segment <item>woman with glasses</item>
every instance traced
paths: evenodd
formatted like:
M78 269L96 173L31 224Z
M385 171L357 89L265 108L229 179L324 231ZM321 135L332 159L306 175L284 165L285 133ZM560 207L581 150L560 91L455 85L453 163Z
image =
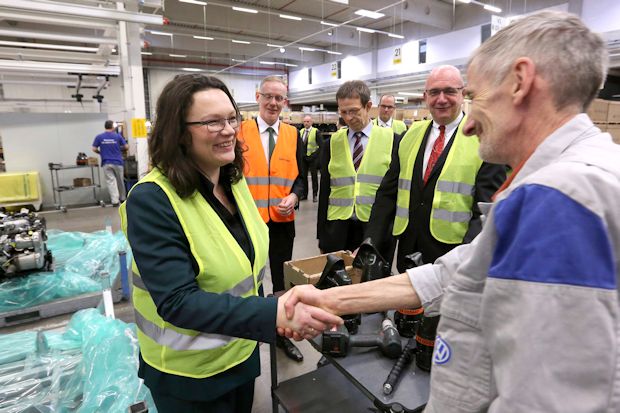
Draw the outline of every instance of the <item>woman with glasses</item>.
M122 225L133 252L133 300L140 347L139 374L150 389L159 412L251 412L255 378L261 373L257 341L275 342L276 328L289 326L309 339L340 319L307 305L293 320L287 320L283 307L287 294L279 298L264 298L262 283L268 248L268 233L251 196L242 173L244 166L241 143L236 139L240 120L238 108L226 86L217 78L198 75L179 75L165 86L157 102L157 116L149 143L149 153L154 169L133 188L121 209Z

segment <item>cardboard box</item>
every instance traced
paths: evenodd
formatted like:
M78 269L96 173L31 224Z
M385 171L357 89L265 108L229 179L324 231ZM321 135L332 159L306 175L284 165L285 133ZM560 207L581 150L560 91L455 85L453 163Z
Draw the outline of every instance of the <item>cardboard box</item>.
M286 291L296 285L310 284L315 285L320 278L327 261L327 254L296 260L288 261L284 263L284 282ZM354 283L358 283L361 278L361 272L352 267L353 258L350 252L346 251L339 251L332 254L344 259L345 265L345 269Z
M97 157L88 157L87 164L90 165L95 166L99 165L99 162Z
M620 123L620 102L609 102L608 105L607 122L610 123ZM595 121L594 118L593 121Z
M83 187L92 185L92 181L91 178L74 178L73 183L74 187Z
M593 122L607 122L608 120L609 101L607 101L600 99L595 99L588 108L587 113Z

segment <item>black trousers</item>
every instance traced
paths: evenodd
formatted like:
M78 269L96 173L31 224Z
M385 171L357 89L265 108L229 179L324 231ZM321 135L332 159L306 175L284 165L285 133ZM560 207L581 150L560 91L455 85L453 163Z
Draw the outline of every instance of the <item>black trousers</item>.
M270 242L269 245L269 257L271 274L273 286L273 293L284 290L284 276L283 265L285 261L291 260L292 256L295 233L295 228L294 221L288 222L276 222L270 221L266 224L268 225Z
M307 198L309 190L308 182L308 172L310 172L312 181L312 188L313 196L317 197L318 193L319 184L318 177L318 157L314 154L310 156L304 156L302 164L302 175L306 181L306 185L304 191L303 197Z
M169 395L151 392L153 398L157 409L159 413L251 413L254 394L254 381L250 381L213 400L207 401L200 401L179 399Z
M359 247L362 242L366 223L356 220L352 220L342 220L328 221L324 233L324 239L320 240L321 250L325 253L335 252L341 250L346 250L353 251Z

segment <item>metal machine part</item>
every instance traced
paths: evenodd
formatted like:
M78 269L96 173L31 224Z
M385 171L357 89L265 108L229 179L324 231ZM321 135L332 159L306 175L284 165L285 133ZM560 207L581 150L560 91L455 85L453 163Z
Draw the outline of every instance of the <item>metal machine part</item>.
M53 261L51 252L47 249L46 240L47 240L45 219L27 210L23 210L17 213L0 214L0 279L14 276L37 270L50 270Z
M390 265L381 255L368 237L360 246L353 262L353 267L361 269L362 273L361 282L370 281L383 278L392 275L391 272Z

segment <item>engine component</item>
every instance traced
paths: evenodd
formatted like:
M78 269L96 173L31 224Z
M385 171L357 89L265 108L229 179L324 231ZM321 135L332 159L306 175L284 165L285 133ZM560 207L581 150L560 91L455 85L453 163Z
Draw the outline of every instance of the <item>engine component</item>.
M53 260L51 252L47 248L45 241L47 240L45 219L27 210L16 213L0 214L0 278L22 275L28 272L38 270L50 271Z
M390 358L398 358L402 351L402 344L396 328L390 318L386 316L383 321L381 331L376 335L361 335L351 336L347 330L341 327L335 330L325 331L322 337L322 352L337 357L345 357L353 347L379 347L383 354Z
M440 317L439 315L430 317L425 315L422 320L419 326L418 331L415 337L417 349L416 362L416 366L422 370L429 372L431 370L433 353L437 329Z

